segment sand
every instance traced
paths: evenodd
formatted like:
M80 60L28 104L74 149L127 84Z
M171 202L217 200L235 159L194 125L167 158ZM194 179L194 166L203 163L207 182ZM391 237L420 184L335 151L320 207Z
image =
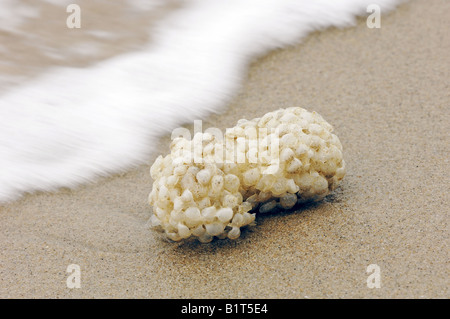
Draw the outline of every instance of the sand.
M333 125L344 147L348 173L340 187L322 202L288 212L257 218L257 226L247 231L236 241L215 241L209 244L165 242L148 229L146 223L152 212L146 201L152 182L148 172L154 156L145 165L125 174L111 177L75 190L62 190L53 194L34 194L0 208L0 297L5 298L449 298L449 236L448 221L450 97L449 76L450 72L449 2L444 0L419 0L403 5L391 14L382 16L382 29L369 29L362 18L354 28L342 30L332 29L310 35L301 44L269 54L253 64L240 92L222 114L212 116L203 123L204 127L231 128L239 118L252 118L280 107L299 106L318 112ZM68 289L66 268L71 264L79 265L81 272L81 288ZM379 265L382 288L368 288L366 268L372 264ZM168 151L169 136L165 136L155 148L162 154Z

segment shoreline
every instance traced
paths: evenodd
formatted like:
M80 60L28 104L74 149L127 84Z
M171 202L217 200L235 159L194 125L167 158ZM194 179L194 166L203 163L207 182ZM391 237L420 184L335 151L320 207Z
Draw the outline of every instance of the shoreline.
M222 113L212 115L203 121L203 127L232 127L241 118L250 119L282 107L299 106L319 113L333 126L344 148L347 173L339 188L323 201L296 211L279 213L257 219L257 225L245 231L237 241L217 240L209 244L189 243L169 243L160 239L146 227L152 211L146 200L153 184L148 170L157 156L168 152L170 136L166 135L154 146L157 150L147 164L128 172L71 190L30 195L0 208L0 298L343 298L449 298L448 236L447 215L449 182L442 173L449 171L448 115L448 81L450 40L442 27L450 13L450 6L447 2L419 0L404 4L382 19L381 29L368 29L361 19L354 28L328 30L311 34L301 44L268 54L252 64L242 89ZM381 271L381 289L367 288L367 266L377 264ZM67 266L80 265L81 289L67 289Z

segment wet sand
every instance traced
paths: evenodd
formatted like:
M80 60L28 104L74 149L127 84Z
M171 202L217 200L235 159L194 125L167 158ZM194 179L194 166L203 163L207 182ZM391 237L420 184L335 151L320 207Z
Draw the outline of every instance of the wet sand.
M343 145L348 172L340 187L323 201L291 211L257 218L257 226L245 231L237 241L217 240L209 244L191 243L170 243L162 240L146 227L151 212L146 200L153 184L148 170L155 157L168 152L169 136L161 138L154 155L145 165L125 174L114 176L74 190L65 189L53 194L34 194L0 208L0 297L7 298L449 298L449 191L450 67L449 2L442 0L419 0L403 5L390 15L383 15L381 29L369 29L362 18L354 28L342 30L332 29L311 34L301 44L271 53L253 63L240 91L223 113L204 119L203 127L231 128L241 118L252 118L281 107L300 106L319 113L332 124ZM68 289L66 267L75 263L81 268L81 289ZM366 268L373 263L380 267L381 288L368 289Z

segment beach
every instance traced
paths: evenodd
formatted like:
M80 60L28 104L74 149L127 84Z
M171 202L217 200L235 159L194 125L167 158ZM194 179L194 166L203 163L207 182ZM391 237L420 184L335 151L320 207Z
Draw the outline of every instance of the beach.
M165 241L149 229L147 223L153 211L147 201L152 185L149 169L156 156L169 153L170 134L160 138L147 165L74 189L62 189L56 192L31 194L0 208L0 298L355 298L448 298L450 282L448 211L449 197L450 59L449 2L442 0L416 0L402 5L389 14L382 14L381 28L368 28L365 19L360 18L354 27L342 29L334 28L312 33L297 45L271 52L252 63L241 89L221 113L203 119L203 129L233 127L240 118L252 119L279 108L298 106L319 113L332 125L344 148L347 174L337 189L323 200L291 211L257 217L257 225L244 231L238 240L216 240L208 244ZM80 266L81 288L67 287L67 267L73 264ZM376 265L380 272L380 288L368 287L369 265Z

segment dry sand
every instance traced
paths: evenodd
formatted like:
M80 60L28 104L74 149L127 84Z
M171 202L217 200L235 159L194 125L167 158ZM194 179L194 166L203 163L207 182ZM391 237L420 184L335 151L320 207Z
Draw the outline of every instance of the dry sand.
M318 112L333 125L344 146L349 171L340 188L324 201L295 211L257 218L258 226L244 233L238 241L215 241L209 244L182 244L165 242L147 229L146 223L152 212L146 201L152 183L148 171L154 158L149 159L149 164L126 174L112 177L74 191L62 189L59 193L30 195L0 209L0 297L65 298L353 298L449 298L449 274L449 166L450 91L449 30L450 2L443 0L420 0L404 5L390 15L382 16L382 29L368 29L363 19L353 28L342 30L333 29L310 35L302 44L272 53L253 64L241 92L223 114L210 117L204 126L231 127L239 118L252 118L280 107L301 106ZM68 264L78 264L81 269L81 289L68 289L66 285ZM381 288L368 289L366 267L376 263L381 269ZM162 153L167 153L169 139L167 135L156 148Z

